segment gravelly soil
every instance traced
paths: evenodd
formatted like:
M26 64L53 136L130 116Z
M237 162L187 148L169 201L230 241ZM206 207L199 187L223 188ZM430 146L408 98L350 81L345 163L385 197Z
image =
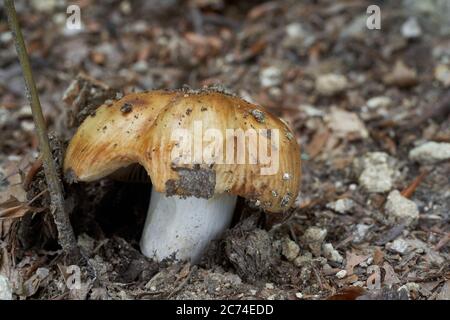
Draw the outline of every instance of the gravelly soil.
M382 4L382 30L368 30L366 25L368 1L281 1L264 3L256 1L192 1L190 5L181 1L108 1L101 6L85 0L81 5L84 30L70 33L64 28L66 3L52 5L53 1L16 1L45 115L54 134L55 158L61 160L65 144L81 121L103 102L121 93L163 88L200 87L217 84L248 100L264 106L290 124L302 149L302 188L294 209L280 217L269 216L240 199L235 214L235 222L220 240L212 243L202 262L195 266L182 262L153 262L140 254L138 243L150 195L149 184L119 182L106 179L95 183L65 185L73 225L87 263L81 263L81 287L72 289L67 284L73 271L56 243L56 232L51 219L42 170L36 161L37 143L13 44L7 29L4 11L0 4L0 248L0 273L9 279L14 298L25 299L379 299L450 299L449 239L450 183L449 145L450 141L450 41L446 1L421 1L427 12L416 4L408 5L395 1ZM411 156L411 150L431 140L441 145L421 157ZM78 90L68 89L74 80L79 79ZM437 149L447 154L439 157Z

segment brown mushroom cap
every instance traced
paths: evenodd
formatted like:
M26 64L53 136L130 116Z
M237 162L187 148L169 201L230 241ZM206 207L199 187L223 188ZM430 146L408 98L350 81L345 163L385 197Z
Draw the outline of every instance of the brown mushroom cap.
M214 194L226 192L256 201L266 210L270 212L284 211L292 206L298 193L301 173L300 162L300 149L292 133L285 123L262 108L231 95L209 90L195 91L156 91L129 94L110 105L102 105L96 111L95 115L85 119L70 142L66 154L64 165L65 174L72 179L80 181L93 181L109 175L118 169L137 162L145 168L156 191L171 195L175 194L208 198ZM171 134L174 129L183 128L192 131L195 121L201 121L204 133L209 128L220 130L226 138L226 129L279 129L279 167L277 173L270 175L261 175L260 169L267 166L260 163L230 164L223 163L209 164L174 164L171 157L176 142L172 140ZM224 139L223 153L226 149Z

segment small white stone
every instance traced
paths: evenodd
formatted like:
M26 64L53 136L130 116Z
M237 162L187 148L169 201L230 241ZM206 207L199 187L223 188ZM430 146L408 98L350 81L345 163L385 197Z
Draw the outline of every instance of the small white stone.
M327 234L327 231L328 230L317 227L309 227L305 232L304 237L307 243L308 242L317 242L322 243L325 238Z
M141 60L135 63L134 63L132 67L134 71L138 72L143 73L147 72L149 69L148 63L144 60Z
M34 122L32 121L21 121L20 126L21 124L21 129L26 132L33 132L35 129Z
M42 12L49 12L53 11L56 7L58 3L58 1L56 0L32 0L31 3L32 7L36 10Z
M265 288L270 290L274 289L274 285L271 283L266 283L265 286Z
M409 246L408 242L401 238L394 240L390 246L390 249L396 252L401 254L405 254L408 250Z
M65 13L59 12L61 13L55 13L52 18L52 20L56 25L60 26L64 26L66 22L67 19L67 15Z
M345 277L346 277L347 273L347 271L346 270L342 270L338 272L337 271L336 276L337 278L342 279Z
M2 108L0 108L0 127L1 127L7 123L11 116L11 112L9 112L9 110Z
M0 42L5 43L7 43L11 41L13 37L12 34L12 32L8 31L3 31L1 35L0 36Z
M336 262L338 263L342 263L344 259L336 249L334 249L332 244L330 243L325 243L322 248L324 256L330 261Z
M343 182L341 181L336 181L334 185L336 189L338 189L342 188L343 184Z
M422 30L416 18L414 17L410 17L403 23L401 29L402 36L408 39L419 38L422 34Z
M311 263L312 262L312 258L311 253L307 252L310 254L308 256L305 252L305 255L298 256L293 262L296 267L302 267Z
M364 15L357 15L354 17L347 23L343 25L343 27L339 33L340 38L345 38L350 39L354 38L357 39L361 38L361 39L365 37L367 33L367 17L364 13Z
M382 193L391 190L392 186L392 171L388 166L382 165L383 166L369 167L363 171L358 180L359 184L365 188L369 193Z
M370 193L380 193L390 191L392 188L394 178L397 172L392 168L394 160L385 153L381 152L368 152L363 157L355 159L353 164L354 170L359 177L358 180L359 184Z
M299 107L299 109L303 112L309 117L322 117L325 115L324 111L321 110L311 105L307 104L301 104Z
M434 75L436 79L444 85L444 87L449 87L450 85L450 66L442 64L440 64L435 68L434 73Z
M326 205L326 207L336 212L343 214L347 213L352 210L355 204L353 200L345 198L346 199L338 199L337 201L331 202Z
M9 281L7 277L1 274L0 275L0 300L12 300L12 289Z
M355 170L361 173L364 169L368 167L382 165L390 163L388 162L393 162L388 154L384 152L367 152L361 157L356 159L353 164Z
M407 225L411 225L416 223L419 217L419 211L417 207L416 203L402 196L398 190L394 190L388 195L387 200L385 206L385 211L388 216L388 220L392 223L406 223Z
M354 243L358 243L363 242L371 226L363 224L357 224L356 227L355 231L353 233L353 241Z
M432 164L437 162L446 160L450 159L450 143L446 143L442 142L441 143L433 142L427 142L413 149L409 153L409 158L414 161L425 164Z
M382 108L386 108L390 106L392 102L391 98L386 96L377 96L368 100L367 103L366 103L369 108L373 109Z
M275 86L280 84L282 80L282 73L280 69L274 66L273 66L265 68L261 71L260 76L260 82L263 87L270 87Z
M400 292L400 290L405 290L409 293L408 294L411 292L418 292L420 289L420 285L414 282L409 282L404 285L400 287L399 287L397 291Z
M122 13L126 14L130 14L132 10L130 2L126 1L123 1L121 2L119 7Z
M255 294L256 296L257 290L251 289L250 292L250 294L254 296Z
M348 86L348 82L346 77L342 75L336 74L326 74L318 76L315 82L315 87L318 93L325 96L331 96L341 92L345 90Z
M282 253L286 258L289 261L294 261L297 256L298 256L300 249L298 245L293 241L287 238L283 240L282 247Z
M304 240L309 247L311 251L315 256L319 256L321 252L322 244L327 234L327 230L316 227L309 227L305 232L304 237L303 235Z
M363 287L367 284L363 281L357 281L351 284L354 286Z
M303 294L301 292L297 292L296 294L295 292L295 296L299 299L302 299L303 298Z
M300 23L290 23L292 24L288 24L285 29L286 30L286 34L291 38L297 39L305 37L305 33L304 29Z

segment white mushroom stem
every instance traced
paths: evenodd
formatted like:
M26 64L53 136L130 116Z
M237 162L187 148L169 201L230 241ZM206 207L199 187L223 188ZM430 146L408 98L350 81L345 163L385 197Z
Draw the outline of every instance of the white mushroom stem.
M182 198L178 196L169 196L152 190L151 198L146 220L140 243L142 253L146 256L160 261L166 258L175 257L176 260L189 260L193 263L198 263L210 241L219 238L226 229L230 226L237 198L236 196L227 194L219 194L210 199L202 199L194 197Z

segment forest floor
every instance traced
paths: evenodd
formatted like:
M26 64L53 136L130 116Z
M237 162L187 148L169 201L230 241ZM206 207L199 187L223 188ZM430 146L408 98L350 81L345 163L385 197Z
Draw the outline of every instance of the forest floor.
M263 106L290 124L302 149L302 187L293 210L274 220L239 199L234 224L219 241L212 243L200 265L172 261L157 263L141 255L138 244L150 195L149 185L124 183L104 179L99 182L65 186L74 231L89 267L81 266L81 287L69 289L67 285L73 272L57 243L43 173L37 158L37 140L13 43L2 6L0 12L0 275L9 280L0 282L0 293L22 299L450 299L450 44L448 16L429 4L433 1L419 1L424 5L404 7L397 1L382 4L381 30L369 30L366 25L368 1L276 1L263 3L256 1L175 1L107 1L101 6L91 1L80 1L83 30L66 30L66 1L16 1L46 119L54 137L55 156L60 163L66 143L76 128L80 116L115 94L154 89L219 85L249 101Z

